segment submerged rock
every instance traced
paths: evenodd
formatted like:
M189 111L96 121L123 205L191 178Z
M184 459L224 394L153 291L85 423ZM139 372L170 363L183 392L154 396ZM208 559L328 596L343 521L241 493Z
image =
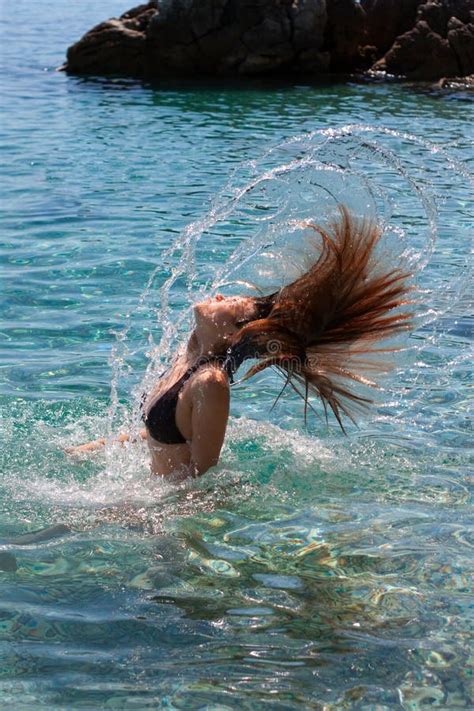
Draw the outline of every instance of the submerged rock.
M154 78L219 76L298 75L315 75L330 72L348 72L369 67L374 62L373 69L411 78L421 79L473 73L474 69L474 0L329 0L154 0L96 26L68 49L65 70L72 73L132 76Z
M17 570L18 566L16 559L14 555L6 551L0 551L0 571L7 572L14 572Z
M461 77L444 77L439 80L434 86L435 89L440 89L448 91L452 91L465 90L470 92L474 92L474 74L469 75Z
M51 540L71 532L70 527L65 524L58 524L21 535L7 541L8 544L20 546L25 545L30 545Z

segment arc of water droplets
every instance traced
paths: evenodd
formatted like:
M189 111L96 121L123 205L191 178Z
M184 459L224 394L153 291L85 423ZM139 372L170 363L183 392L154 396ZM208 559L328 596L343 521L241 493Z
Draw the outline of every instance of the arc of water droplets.
M148 335L148 348L154 349L144 379L135 394L143 392L157 372L159 363L168 357L178 338L177 320L171 320L169 299L172 288L180 277L185 277L190 304L193 285L197 275L196 254L197 244L206 231L231 216L238 208L240 203L262 184L301 169L308 169L338 173L344 177L353 176L363 183L373 206L378 198L384 201L386 212L388 209L386 191L370 182L369 175L361 175L352 169L324 159L324 152L342 139L353 139L362 151L366 150L383 164L387 165L399 175L417 195L428 224L428 248L423 259L418 259L417 268L419 272L426 268L435 248L438 212L434 197L412 177L407 172L402 159L392 150L366 137L382 135L419 145L432 154L440 155L446 164L469 182L474 182L473 177L465 166L449 154L445 149L417 136L383 127L350 124L337 129L329 128L294 137L269 149L260 159L245 162L233 170L228 182L212 202L208 214L189 224L175 242L162 253L161 263L154 268L134 310L130 313L122 330L115 333L116 342L111 354L112 374L110 416L110 425L120 410L119 397L119 380L128 370L127 359L141 349L141 345L135 346L128 339L135 315L148 303L157 275L164 264L175 262L160 290L159 306L162 331L160 343L157 348L152 336ZM220 270L211 281L196 290L198 299L222 287L236 270L273 242L265 232L256 245L251 245L244 239L227 260L224 272ZM255 175L262 165L280 153L301 146L302 155ZM442 311L434 309L425 313L425 324L438 318ZM240 174L250 173L256 176L242 186L236 185ZM324 185L320 185L334 200L335 205L339 200ZM281 208L272 218L282 213L286 205L286 201ZM317 139L323 143L311 145Z

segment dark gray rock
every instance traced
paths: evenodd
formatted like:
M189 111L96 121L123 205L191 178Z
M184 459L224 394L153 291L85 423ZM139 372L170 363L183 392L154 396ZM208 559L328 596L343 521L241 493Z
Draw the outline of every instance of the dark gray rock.
M68 50L65 68L69 72L91 74L121 74L152 77L220 75L243 75L266 74L278 71L318 71L329 64L322 48L327 17L325 0L159 0L135 8L117 19L112 19L95 27ZM356 0L345 0L354 5Z
M158 10L151 4L137 6L117 19L112 19L95 26L80 40L69 48L67 54L67 62L65 66L68 71L87 74L108 74L143 75L145 68L144 64L146 53L146 30L151 18Z
M459 20L464 24L470 23L471 13L474 9L474 4L473 0L429 0L418 7L417 20L424 20L429 25L431 29L442 37L446 37L448 29L448 24L451 18L455 18Z
M398 37L382 59L373 68L384 70L396 75L401 75L411 79L435 79L441 76L445 77L471 74L474 70L474 0L430 0L419 5L416 22L413 28Z
M413 28L416 20L418 9L423 0L361 0L361 6L366 16L366 25L365 44L377 48L379 56L388 51L397 37Z
M318 74L329 71L346 73L375 64L373 68L414 79L424 79L472 72L474 8L474 0L339 0L154 0L147 4L139 5L121 16L97 25L68 50L65 70L73 73L162 78L177 76L189 77Z
M443 75L454 76L460 73L459 66L456 56L448 40L435 33L424 20L419 20L412 30L398 37L391 48L380 61L373 65L375 69L382 70L395 75L400 75L412 79L435 79Z
M19 546L26 545L30 545L51 540L71 532L70 527L65 524L57 524L52 526L51 526L21 535L7 541L11 545L15 545Z
M361 64L361 46L365 44L367 18L366 13L359 3L355 3L351 0L333 0L327 3L328 19L325 38L325 49L329 52L331 69L335 71L350 72Z
M469 23L465 24L456 18L452 17L448 23L448 27L447 38L451 47L457 58L461 75L468 75L474 73L474 23Z
M474 92L474 74L462 77L442 77L432 88L443 90L449 92L456 91L463 91Z

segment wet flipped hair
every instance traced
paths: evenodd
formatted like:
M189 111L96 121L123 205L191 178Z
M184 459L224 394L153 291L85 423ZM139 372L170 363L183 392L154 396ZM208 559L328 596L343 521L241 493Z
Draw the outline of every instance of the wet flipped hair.
M304 399L306 420L309 394L315 394L322 403L327 418L329 407L343 430L342 414L354 421L356 411L365 409L373 400L356 393L352 386L360 384L376 388L376 383L367 376L387 371L393 366L387 355L399 347L381 347L378 343L412 327L412 313L407 306L413 302L408 297L411 287L409 283L410 274L397 266L388 270L374 254L382 231L373 221L357 219L351 215L346 207L340 206L338 219L326 228L310 223L304 225L313 230L319 255L304 274L275 293L255 299L256 317L239 330L227 352L225 367L231 378L245 359L259 359L245 374L246 379L268 367L274 367L286 379L281 392L289 385Z

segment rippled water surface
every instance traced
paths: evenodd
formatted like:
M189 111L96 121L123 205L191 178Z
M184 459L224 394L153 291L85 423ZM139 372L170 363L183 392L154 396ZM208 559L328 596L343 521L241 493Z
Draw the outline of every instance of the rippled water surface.
M474 543L469 473L471 372L468 253L472 224L472 104L466 94L438 95L427 88L392 85L346 85L152 86L125 80L82 79L55 72L67 46L94 23L128 8L118 1L70 3L48 0L36 5L20 0L3 8L2 130L3 201L0 349L1 368L0 613L2 708L324 709L467 708L471 707L472 558ZM270 414L278 383L272 374L235 386L230 429L220 466L199 480L176 487L150 480L143 447L108 445L105 452L81 461L67 459L62 447L137 424L137 399L189 325L189 305L199 290L244 288L241 282L288 276L288 249L299 237L290 220L326 215L335 197L358 211L376 213L385 224L387 238L413 267L421 299L418 324L374 412L345 438L333 424L312 418L304 427L301 403L286 395Z

